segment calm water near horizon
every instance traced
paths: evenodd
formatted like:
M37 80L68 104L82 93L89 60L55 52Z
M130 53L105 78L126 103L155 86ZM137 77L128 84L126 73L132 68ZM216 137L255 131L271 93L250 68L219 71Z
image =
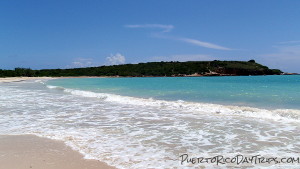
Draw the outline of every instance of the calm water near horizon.
M275 76L234 76L212 77L156 77L134 78L84 78L62 79L52 80L46 83L50 85L73 89L96 92L97 93L106 93L143 98L149 98L174 101L179 100L197 102L213 103L227 105L248 106L266 108L293 108L300 109L300 76Z
M182 168L186 166L180 164L179 155L185 153L198 155L238 153L267 154L277 156L297 156L300 151L300 89L300 76L235 76L233 77L194 77L126 78L78 78L30 81L15 83L0 83L0 134L33 134L44 137L61 140L74 149L84 154L85 158L101 160L119 168ZM297 168L297 164L291 167Z

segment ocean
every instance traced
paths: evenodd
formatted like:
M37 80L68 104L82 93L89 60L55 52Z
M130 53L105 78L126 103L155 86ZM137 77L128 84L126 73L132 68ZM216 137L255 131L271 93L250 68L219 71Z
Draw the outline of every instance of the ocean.
M181 163L180 156L186 154L197 156L240 154L265 154L275 156L297 157L300 150L300 76L242 76L220 77L156 77L134 78L72 78L48 80L38 80L13 83L0 83L0 134L31 134L63 141L68 145L81 153L88 159L97 159L119 168L173 168L198 167L203 165L209 168L212 165L204 164ZM296 169L298 165L293 165Z

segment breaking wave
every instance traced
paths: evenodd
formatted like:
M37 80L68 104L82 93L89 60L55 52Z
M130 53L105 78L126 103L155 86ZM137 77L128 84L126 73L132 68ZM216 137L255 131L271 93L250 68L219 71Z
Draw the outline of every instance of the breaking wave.
M74 95L85 97L97 98L107 102L113 102L123 104L136 105L157 107L161 107L173 109L180 109L186 111L190 111L202 113L209 113L220 116L224 115L242 116L247 117L267 119L278 121L286 120L289 121L300 121L300 110L292 109L275 109L271 110L251 107L241 106L229 106L217 104L202 103L196 102L187 102L182 100L172 101L158 100L151 98L147 99L127 96L115 95L117 94L100 93L89 91L80 90L63 88L63 87L47 85L48 89L53 89L62 90L67 93Z

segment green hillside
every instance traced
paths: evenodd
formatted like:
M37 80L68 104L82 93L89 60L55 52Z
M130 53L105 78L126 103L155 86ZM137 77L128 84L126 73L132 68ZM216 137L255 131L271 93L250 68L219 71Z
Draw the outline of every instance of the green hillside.
M17 68L14 70L0 70L0 77L28 76L48 76L52 77L65 76L125 76L135 77L154 76L212 76L235 75L268 75L281 74L282 72L277 69L270 69L267 67L257 63L253 59L247 62L243 61L216 61L200 61L178 62L153 62L134 64L115 65L109 66L91 67L85 68L63 69L50 69L34 70L23 68Z

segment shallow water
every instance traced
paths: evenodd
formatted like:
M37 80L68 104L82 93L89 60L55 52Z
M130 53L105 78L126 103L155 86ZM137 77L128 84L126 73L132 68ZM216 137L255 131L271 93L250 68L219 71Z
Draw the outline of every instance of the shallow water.
M85 78L63 79L52 80L47 83L48 85L57 86L73 89L84 90L101 93L106 93L143 98L149 98L172 101L181 100L195 102L213 103L227 105L247 106L265 108L287 108L300 109L300 76L235 76L213 77L169 77L147 78Z
M70 88L48 86L40 81L28 81L28 82L0 84L0 134L33 134L54 139L62 140L74 149L81 152L87 158L98 159L120 168L181 168L185 166L180 164L179 155L186 153L199 155L236 153L253 154L270 154L276 156L297 156L300 151L300 138L299 134L300 128L300 114L298 109L268 109L240 106L232 106L199 102L191 102L171 99L159 100L155 98L124 96L113 94Z

